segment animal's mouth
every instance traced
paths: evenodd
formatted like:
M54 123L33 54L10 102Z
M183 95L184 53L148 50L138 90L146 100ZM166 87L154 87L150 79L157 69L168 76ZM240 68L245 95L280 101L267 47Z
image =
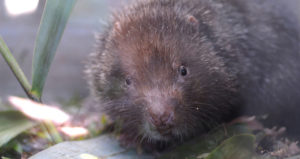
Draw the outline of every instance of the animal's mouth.
M172 128L173 127L169 126L165 125L167 126L157 128L156 126L156 131L158 132L163 136L171 136L172 134Z
M145 135L154 140L166 140L166 141L170 139L171 137L172 139L173 133L173 129L174 128L170 127L165 126L167 127L158 128L156 127L152 124L148 122L147 121L144 125L144 131Z

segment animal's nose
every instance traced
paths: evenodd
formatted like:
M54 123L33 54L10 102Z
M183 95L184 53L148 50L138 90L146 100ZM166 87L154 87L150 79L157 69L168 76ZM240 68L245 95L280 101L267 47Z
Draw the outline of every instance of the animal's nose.
M149 112L150 118L150 122L156 127L157 131L161 133L162 134L168 134L173 126L174 124L174 112L171 110L166 110L164 111L159 113L155 113L151 111Z

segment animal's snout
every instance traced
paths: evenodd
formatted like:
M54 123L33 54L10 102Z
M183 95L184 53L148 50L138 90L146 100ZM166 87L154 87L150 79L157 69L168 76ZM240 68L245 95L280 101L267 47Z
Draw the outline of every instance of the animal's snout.
M169 106L166 106L165 109L160 110L162 111L155 112L152 110L149 111L150 122L154 125L157 131L163 135L165 135L169 134L174 125L174 113L173 109Z
M152 90L146 92L145 94L147 103L147 111L148 121L155 129L158 132L162 135L169 135L176 124L175 125L176 115L175 111L179 104L179 100L176 95L174 90L172 89L160 89L156 88L158 89L150 89Z

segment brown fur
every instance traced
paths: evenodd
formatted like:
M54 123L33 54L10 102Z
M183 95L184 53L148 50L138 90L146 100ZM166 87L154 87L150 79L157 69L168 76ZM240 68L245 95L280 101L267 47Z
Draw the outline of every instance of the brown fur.
M167 142L185 139L206 131L222 122L232 119L239 112L255 106L267 108L271 106L280 107L282 103L289 103L292 107L300 103L295 97L293 103L281 95L281 91L290 88L290 83L299 86L296 82L300 76L296 71L300 66L296 62L299 57L299 43L298 31L290 21L272 10L271 0L265 2L253 1L241 4L240 0L230 0L226 1L216 0L143 0L115 15L111 24L101 36L97 52L93 53L87 70L92 93L98 105L115 121L122 121L121 133L130 141L145 143L154 143ZM266 102L266 97L274 99L283 99L278 102ZM187 75L183 76L180 71L182 67L187 68ZM289 71L285 72L278 69L278 63ZM282 88L277 87L278 82L282 84ZM300 94L298 90L293 90L295 94ZM260 13L261 17L253 16ZM284 58L280 53L285 52ZM269 79L275 83L268 83Z

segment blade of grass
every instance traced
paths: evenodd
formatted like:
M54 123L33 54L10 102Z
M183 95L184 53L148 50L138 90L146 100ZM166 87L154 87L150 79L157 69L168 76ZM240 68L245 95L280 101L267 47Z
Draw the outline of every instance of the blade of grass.
M38 34L36 40L33 61L33 72L32 79L33 79L31 92L35 95L40 99L41 98L43 89L48 72L52 61L56 52L59 43L66 25L68 19L72 10L77 0L47 0L45 8L43 14Z
M35 98L31 93L31 86L28 81L22 70L18 64L16 60L13 56L9 49L4 41L0 35L0 52L6 62L19 82L21 86L29 98L35 100Z

